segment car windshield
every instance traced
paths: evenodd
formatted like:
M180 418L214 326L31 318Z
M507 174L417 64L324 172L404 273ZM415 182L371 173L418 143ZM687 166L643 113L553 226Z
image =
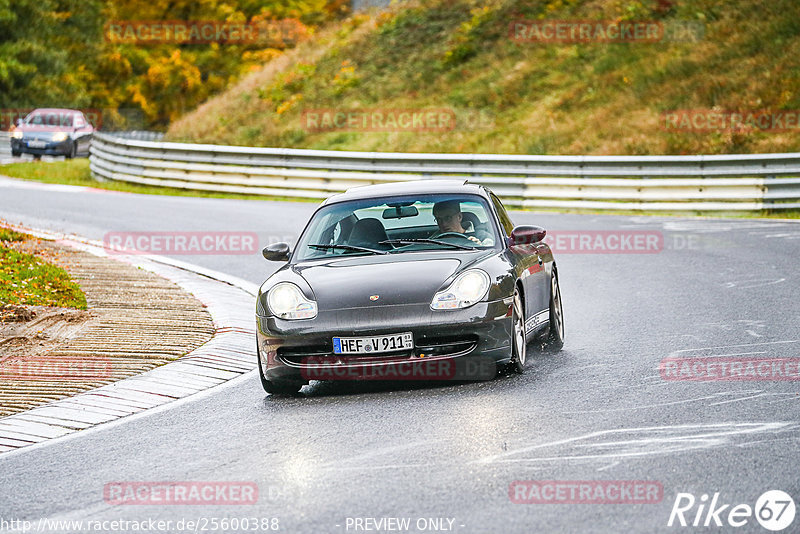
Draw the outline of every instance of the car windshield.
M484 199L478 195L437 194L367 199L332 204L321 209L314 215L297 246L293 261L344 256L379 254L396 254L420 251L444 251L475 250L493 248L500 242L497 228Z
M66 127L72 127L73 123L73 113L54 112L50 113L40 112L35 112L28 115L25 120L25 124L39 126Z

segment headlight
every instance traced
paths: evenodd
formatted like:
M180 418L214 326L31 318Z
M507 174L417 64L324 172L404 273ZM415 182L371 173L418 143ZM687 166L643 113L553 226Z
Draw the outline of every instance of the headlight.
M12 134L12 138L16 139L20 139L23 138L23 134L24 135L22 131L14 131Z
M487 273L478 269L474 269L465 272L458 276L449 287L442 291L436 293L430 305L431 309L436 310L459 309L471 306L485 297L489 288L490 280Z
M68 136L68 134L64 132L58 132L58 133L53 134L52 141L56 142L60 142L66 140Z
M267 301L269 309L274 315L284 319L310 319L317 316L317 306L316 302L308 300L303 294L299 287L294 284L286 282L281 282L269 290Z

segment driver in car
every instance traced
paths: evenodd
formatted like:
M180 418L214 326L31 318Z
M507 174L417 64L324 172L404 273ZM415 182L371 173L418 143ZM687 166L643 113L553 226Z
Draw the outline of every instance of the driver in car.
M433 214L438 226L438 232L431 236L433 239L446 233L456 233L464 235L464 237L482 246L490 246L494 244L491 234L485 231L475 228L471 221L465 221L460 208L460 202L457 200L449 200L435 203L433 207Z

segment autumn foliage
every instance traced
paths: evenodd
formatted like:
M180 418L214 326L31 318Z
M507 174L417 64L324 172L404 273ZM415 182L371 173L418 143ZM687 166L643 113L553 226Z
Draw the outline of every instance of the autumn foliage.
M320 25L347 15L349 3L341 0L153 0L146 2L138 0L0 0L0 109L26 109L38 107L63 107L102 110L103 129L128 128L160 129L248 73L312 36ZM114 39L108 25L114 21L141 25L143 20L156 25L160 21L202 21L262 28L262 39L186 43L155 39L148 42Z

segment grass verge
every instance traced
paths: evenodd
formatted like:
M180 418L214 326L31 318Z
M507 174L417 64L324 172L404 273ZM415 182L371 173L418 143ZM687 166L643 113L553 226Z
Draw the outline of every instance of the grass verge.
M64 270L34 255L22 252L16 246L32 237L0 227L0 304L33 305L86 309L87 305L85 296L79 287Z

